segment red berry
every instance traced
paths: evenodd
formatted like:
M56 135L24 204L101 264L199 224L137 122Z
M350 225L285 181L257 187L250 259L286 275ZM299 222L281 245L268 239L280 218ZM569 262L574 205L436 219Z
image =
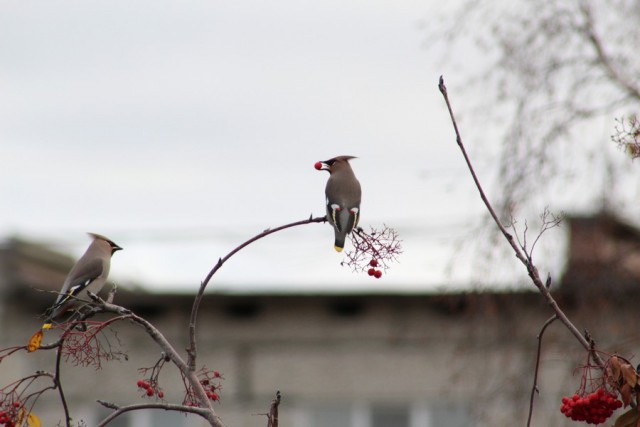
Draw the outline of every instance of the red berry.
M152 396L154 395L154 391L153 388L149 387L146 392L147 396Z
M161 399L165 396L164 395L163 391L158 391L157 396L159 396L157 397Z
M373 268L369 268L371 269L368 269L368 274L369 276L373 276L375 275L375 271L377 271Z
M212 400L216 401L220 398L219 397L216 393L212 393L211 398Z
M140 378L137 382L137 387L142 388L144 387L144 383L146 383L142 380Z
M369 264L372 267L377 267L378 265L378 264L377 260L373 259L372 259Z
M22 404L18 401L14 402L13 403L13 407L15 408L19 408L21 405Z
M380 270L376 270L374 273L374 274L377 279L381 278L382 274L382 271Z
M322 168L322 164L319 160L318 162L316 162L314 166L316 170L321 170Z
M213 371L213 374L215 378L220 378L221 376L219 372L217 371Z

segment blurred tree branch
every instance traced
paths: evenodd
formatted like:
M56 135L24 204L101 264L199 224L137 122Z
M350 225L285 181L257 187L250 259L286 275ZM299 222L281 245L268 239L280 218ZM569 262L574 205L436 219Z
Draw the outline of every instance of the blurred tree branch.
M496 125L500 145L498 149L499 167L496 179L502 191L495 201L496 212L502 220L516 216L515 211L531 206L539 195L548 201L554 184L562 185L564 190L584 179L585 175L576 174L572 169L576 160L582 161L597 185L592 192L579 192L583 202L596 203L603 199L597 192L603 192L605 202L616 197L631 205L637 196L628 191L628 186L612 187L604 177L617 180L630 174L638 174L637 170L631 172L611 165L617 159L602 154L610 147L609 141L591 128L585 132L584 126L593 126L602 118L613 126L613 119L640 109L640 60L633 41L640 40L640 4L635 0L583 0L517 1L498 4L466 0L451 13L423 21L429 47L437 48L437 42L447 41L445 62L452 62L457 56L464 57L465 68L471 70L465 85L467 91L481 90L475 109L467 102L466 112L472 109L481 120L491 119ZM473 58L473 66L468 67L469 57ZM486 141L496 141L493 133ZM469 47L477 48L477 52L469 52Z

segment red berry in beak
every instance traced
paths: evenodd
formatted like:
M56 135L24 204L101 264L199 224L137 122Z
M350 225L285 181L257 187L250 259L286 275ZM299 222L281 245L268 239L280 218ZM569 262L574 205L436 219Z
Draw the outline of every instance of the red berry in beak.
M319 160L318 162L316 162L314 166L316 170L321 170L322 168L322 164Z

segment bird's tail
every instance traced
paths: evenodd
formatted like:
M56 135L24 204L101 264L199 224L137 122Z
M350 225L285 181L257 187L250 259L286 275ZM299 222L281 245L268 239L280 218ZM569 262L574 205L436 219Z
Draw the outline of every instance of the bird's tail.
M45 320L44 320L43 324L42 329L49 329L52 327L54 315L54 308L56 307L50 307L44 312L43 316Z

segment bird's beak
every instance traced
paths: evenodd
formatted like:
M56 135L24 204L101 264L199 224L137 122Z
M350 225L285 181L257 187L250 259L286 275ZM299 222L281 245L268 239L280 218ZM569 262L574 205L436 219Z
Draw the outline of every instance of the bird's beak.
M314 167L318 170L329 170L330 166L326 163L321 161L319 161L315 163Z
M123 248L116 245L112 247L112 254L116 252L117 251L122 250Z

